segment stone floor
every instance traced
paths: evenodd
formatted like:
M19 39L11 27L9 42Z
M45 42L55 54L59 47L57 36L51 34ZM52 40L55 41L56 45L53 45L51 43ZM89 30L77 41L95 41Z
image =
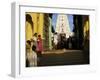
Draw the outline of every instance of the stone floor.
M72 65L85 64L89 64L89 55L85 53L83 52L85 51L79 50L52 50L54 51L49 51L43 52L42 57L41 57L39 66L50 66L65 65Z

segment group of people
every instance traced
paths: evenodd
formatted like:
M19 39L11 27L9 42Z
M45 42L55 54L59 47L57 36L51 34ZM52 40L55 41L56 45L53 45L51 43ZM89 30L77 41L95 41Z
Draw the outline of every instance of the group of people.
M37 35L37 33L35 33L31 39L26 41L26 67L31 67L40 65L40 61L42 54L43 49L42 46L42 40L41 35Z
M25 35L26 45L25 49L26 47L26 67L30 67L40 65L40 59L42 55L43 48L42 47L42 38L40 34L38 32L38 34L34 32L34 23L30 14L26 14L25 30Z
M63 34L54 33L53 41L52 41L54 45L53 44L54 47L52 48L57 49L71 49L72 47L72 37L71 36L67 37L66 38L66 34L63 33Z

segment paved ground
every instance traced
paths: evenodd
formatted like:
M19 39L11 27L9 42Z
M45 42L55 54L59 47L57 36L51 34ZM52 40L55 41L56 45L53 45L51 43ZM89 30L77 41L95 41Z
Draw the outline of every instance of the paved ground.
M83 52L85 51L79 50L53 50L55 51L50 51L44 52L41 58L40 65L41 66L50 66L63 65L69 65L82 64L88 64L89 62L89 56L85 53Z

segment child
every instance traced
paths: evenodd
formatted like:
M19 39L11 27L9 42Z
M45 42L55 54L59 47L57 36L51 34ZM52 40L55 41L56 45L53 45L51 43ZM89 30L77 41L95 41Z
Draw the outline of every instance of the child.
M36 46L33 45L32 48L32 52L33 56L32 54L33 59L32 57L33 61L33 64L31 65L36 66L37 66L37 57L36 50Z
M30 60L29 56L30 54L31 42L28 40L26 43L26 67L30 67Z

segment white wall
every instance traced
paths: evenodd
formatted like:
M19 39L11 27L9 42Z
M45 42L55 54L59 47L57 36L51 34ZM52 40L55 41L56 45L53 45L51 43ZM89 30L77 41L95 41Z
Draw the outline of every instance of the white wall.
M85 6L95 6L97 9L97 15L96 13L97 19L97 26L93 26L96 27L96 37L95 35L96 39L96 46L94 46L94 50L96 51L97 59L98 60L97 63L98 67L97 67L98 69L96 73L80 74L70 74L58 76L57 75L55 76L50 76L50 75L43 77L34 77L26 78L22 79L22 78L18 80L39 80L37 79L42 80L42 79L45 80L100 80L100 76L99 78L100 72L100 60L99 55L100 57L100 53L99 49L100 50L99 46L100 42L100 21L99 23L100 19L100 9L99 0L33 0L34 2L34 4L38 3L46 5L61 5L66 6L68 4L79 6L79 5L82 6L82 5ZM11 68L11 2L15 0L2 0L0 2L0 80L14 80L13 78L9 76L11 71L10 72ZM23 1L21 0L16 0L17 1ZM27 1L33 1L31 0L26 0ZM24 2L25 0L23 0Z

